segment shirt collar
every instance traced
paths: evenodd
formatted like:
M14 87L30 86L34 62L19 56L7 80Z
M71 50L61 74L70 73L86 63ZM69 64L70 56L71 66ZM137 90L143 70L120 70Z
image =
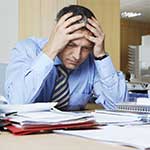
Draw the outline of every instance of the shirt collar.
M54 60L54 65L58 65L63 64L61 60L57 55Z

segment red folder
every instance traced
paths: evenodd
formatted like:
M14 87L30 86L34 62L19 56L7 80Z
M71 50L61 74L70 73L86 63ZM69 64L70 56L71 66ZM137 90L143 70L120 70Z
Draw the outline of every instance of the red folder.
M26 128L20 128L13 125L11 125L7 126L7 129L12 133L15 135L26 135L36 133L46 132L59 129L82 129L93 128L97 126L97 124L93 121L89 121L85 122L79 123L61 124L53 125L35 126L34 128L34 126Z

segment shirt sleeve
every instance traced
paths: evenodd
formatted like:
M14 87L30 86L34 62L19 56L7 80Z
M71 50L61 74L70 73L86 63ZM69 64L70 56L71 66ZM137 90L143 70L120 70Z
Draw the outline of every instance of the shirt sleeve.
M127 99L127 88L124 76L122 72L117 72L114 67L112 63L111 59L109 56L104 59L100 61L101 60L95 60L96 69L94 83L94 92L98 98L97 97L96 103L100 103L107 109L113 109L116 107L116 103L126 101Z
M32 40L25 40L27 41L19 42L13 50L12 48L11 55L11 59L6 72L5 93L5 95L8 100L10 104L20 104L31 103L33 102L33 98L40 89L44 80L52 69L53 67L53 61L45 54L39 48Z

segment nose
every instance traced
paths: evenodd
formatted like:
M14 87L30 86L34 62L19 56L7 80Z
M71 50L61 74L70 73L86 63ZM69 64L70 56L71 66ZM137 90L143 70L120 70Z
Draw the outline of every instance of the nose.
M81 47L76 48L73 52L73 55L72 55L75 60L79 60L81 56Z

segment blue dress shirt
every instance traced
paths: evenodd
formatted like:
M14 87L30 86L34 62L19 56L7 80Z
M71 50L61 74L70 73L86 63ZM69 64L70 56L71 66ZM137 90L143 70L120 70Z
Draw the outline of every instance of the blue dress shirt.
M37 39L32 37L25 40L17 43L16 47L12 49L11 54L10 64L9 64L6 72L5 93L9 103L12 104L23 104L39 102L50 102L55 82L55 79L57 74L55 65L63 63L57 56L54 61L49 58L46 54L42 52L42 49L48 41L47 39ZM115 70L110 57L109 56L102 60L94 60L93 56L89 54L89 56L79 67L72 71L69 77L70 98L68 108L68 110L78 110L83 109L90 99L91 99L92 91L94 91L94 93L98 98L96 99L96 103L101 104L107 109L114 109L116 103L126 101L127 97L127 89L125 81L124 76L122 72L118 72Z

